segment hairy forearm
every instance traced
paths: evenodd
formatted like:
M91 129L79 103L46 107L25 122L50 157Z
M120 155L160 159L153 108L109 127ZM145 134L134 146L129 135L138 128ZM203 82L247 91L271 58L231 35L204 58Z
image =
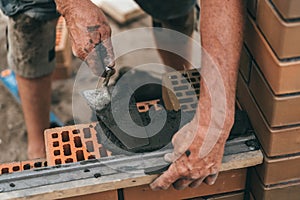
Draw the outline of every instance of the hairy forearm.
M234 110L235 95L237 75L239 64L240 53L242 45L244 17L244 9L242 0L230 0L226 1L222 0L201 0L201 20L200 25L202 46L211 57L217 66L223 79L226 96L226 104L228 110Z

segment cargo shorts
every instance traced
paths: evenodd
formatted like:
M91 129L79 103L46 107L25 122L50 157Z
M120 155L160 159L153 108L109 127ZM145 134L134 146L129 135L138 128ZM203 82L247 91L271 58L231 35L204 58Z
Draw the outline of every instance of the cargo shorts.
M7 28L7 47L8 53L7 58L9 67L17 74L23 77L28 78L36 78L51 74L55 67L55 49L56 29L57 19L47 20L40 20L21 13L11 17L9 17Z

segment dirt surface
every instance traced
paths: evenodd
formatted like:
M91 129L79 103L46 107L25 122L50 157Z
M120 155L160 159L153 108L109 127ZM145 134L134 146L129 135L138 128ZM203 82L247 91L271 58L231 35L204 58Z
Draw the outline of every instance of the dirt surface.
M26 151L27 153L27 138L25 125L21 107L0 82L0 112L1 110L0 119L2 123L0 126L0 163L13 161L26 160L27 158ZM72 91L77 69L79 68L81 61L75 58L72 65L74 72L71 78L64 80L54 81L52 85L53 90L52 101L52 110L63 123L71 123L73 118L72 115ZM138 52L123 56L122 58L118 59L117 68L124 66L134 66L138 64L142 64L149 61L156 61L160 60L157 53L154 51L147 51L147 53L143 52ZM6 38L5 34L7 18L0 12L0 70L7 69L6 53L7 55L6 46ZM126 25L120 26L110 19L109 20L114 34L133 28L140 27L150 26L151 22L149 17L144 17Z

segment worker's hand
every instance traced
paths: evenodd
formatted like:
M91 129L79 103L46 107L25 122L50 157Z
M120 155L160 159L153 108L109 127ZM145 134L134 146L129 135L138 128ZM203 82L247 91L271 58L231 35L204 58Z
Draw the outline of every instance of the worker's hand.
M172 153L165 155L165 160L172 163L167 171L165 172L150 185L153 190L167 189L172 183L175 189L183 189L187 187L198 187L203 181L211 186L215 182L221 165L223 156L225 143L233 124L234 110L227 109L225 115L225 119L221 124L215 121L219 119L210 119L210 101L205 101L205 97L203 97L203 101L199 107L202 112L198 111L196 116L190 123L186 125L175 134L172 140L172 142L174 149Z
M203 181L209 185L214 184L217 178L218 174L222 161L224 151L224 147L226 139L223 135L228 135L229 130L223 130L222 134L212 149L208 154L203 157L200 156L200 151L203 144L205 132L207 131L207 127L197 126L196 122L191 122L181 129L174 137L172 141L174 148L173 153L167 154L165 156L165 160L172 163L167 171L165 172L159 177L150 185L153 190L168 189L172 183L175 189L183 189L189 186L193 188L199 186ZM194 128L197 127L197 132L195 133ZM188 146L185 144L191 144Z
M56 0L57 8L59 12L63 15L66 21L72 43L72 48L74 55L78 57L83 60L86 60L89 66L95 74L100 75L107 66L114 67L114 55L110 37L111 35L111 29L105 16L103 12L95 5L89 0ZM104 64L104 66L100 65Z

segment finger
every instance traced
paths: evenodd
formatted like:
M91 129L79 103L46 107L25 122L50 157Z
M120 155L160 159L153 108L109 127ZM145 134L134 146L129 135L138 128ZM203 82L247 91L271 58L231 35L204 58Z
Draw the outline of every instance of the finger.
M164 159L165 161L171 163L175 161L175 158L174 153L167 153L166 155L165 153Z
M214 175L209 175L209 176L205 178L204 182L208 185L212 185L216 182L218 175L219 174L212 174Z
M160 176L152 183L150 185L151 189L155 191L158 190L165 190L169 188L172 183L176 181L179 177L179 175L174 164L172 164L167 171L166 171Z
M194 188L195 188L199 187L205 178L205 177L201 178L200 178L192 182L189 186L189 187Z
M177 190L182 190L189 186L194 180L190 179L182 178L173 183L173 187Z
M171 152L173 153L169 153L165 154L164 159L165 161L171 163L177 160L177 158L178 160L180 156L182 156L181 152L180 154L176 154L176 152ZM191 153L191 152L189 149L184 152L184 154L187 156L185 157L189 157Z

